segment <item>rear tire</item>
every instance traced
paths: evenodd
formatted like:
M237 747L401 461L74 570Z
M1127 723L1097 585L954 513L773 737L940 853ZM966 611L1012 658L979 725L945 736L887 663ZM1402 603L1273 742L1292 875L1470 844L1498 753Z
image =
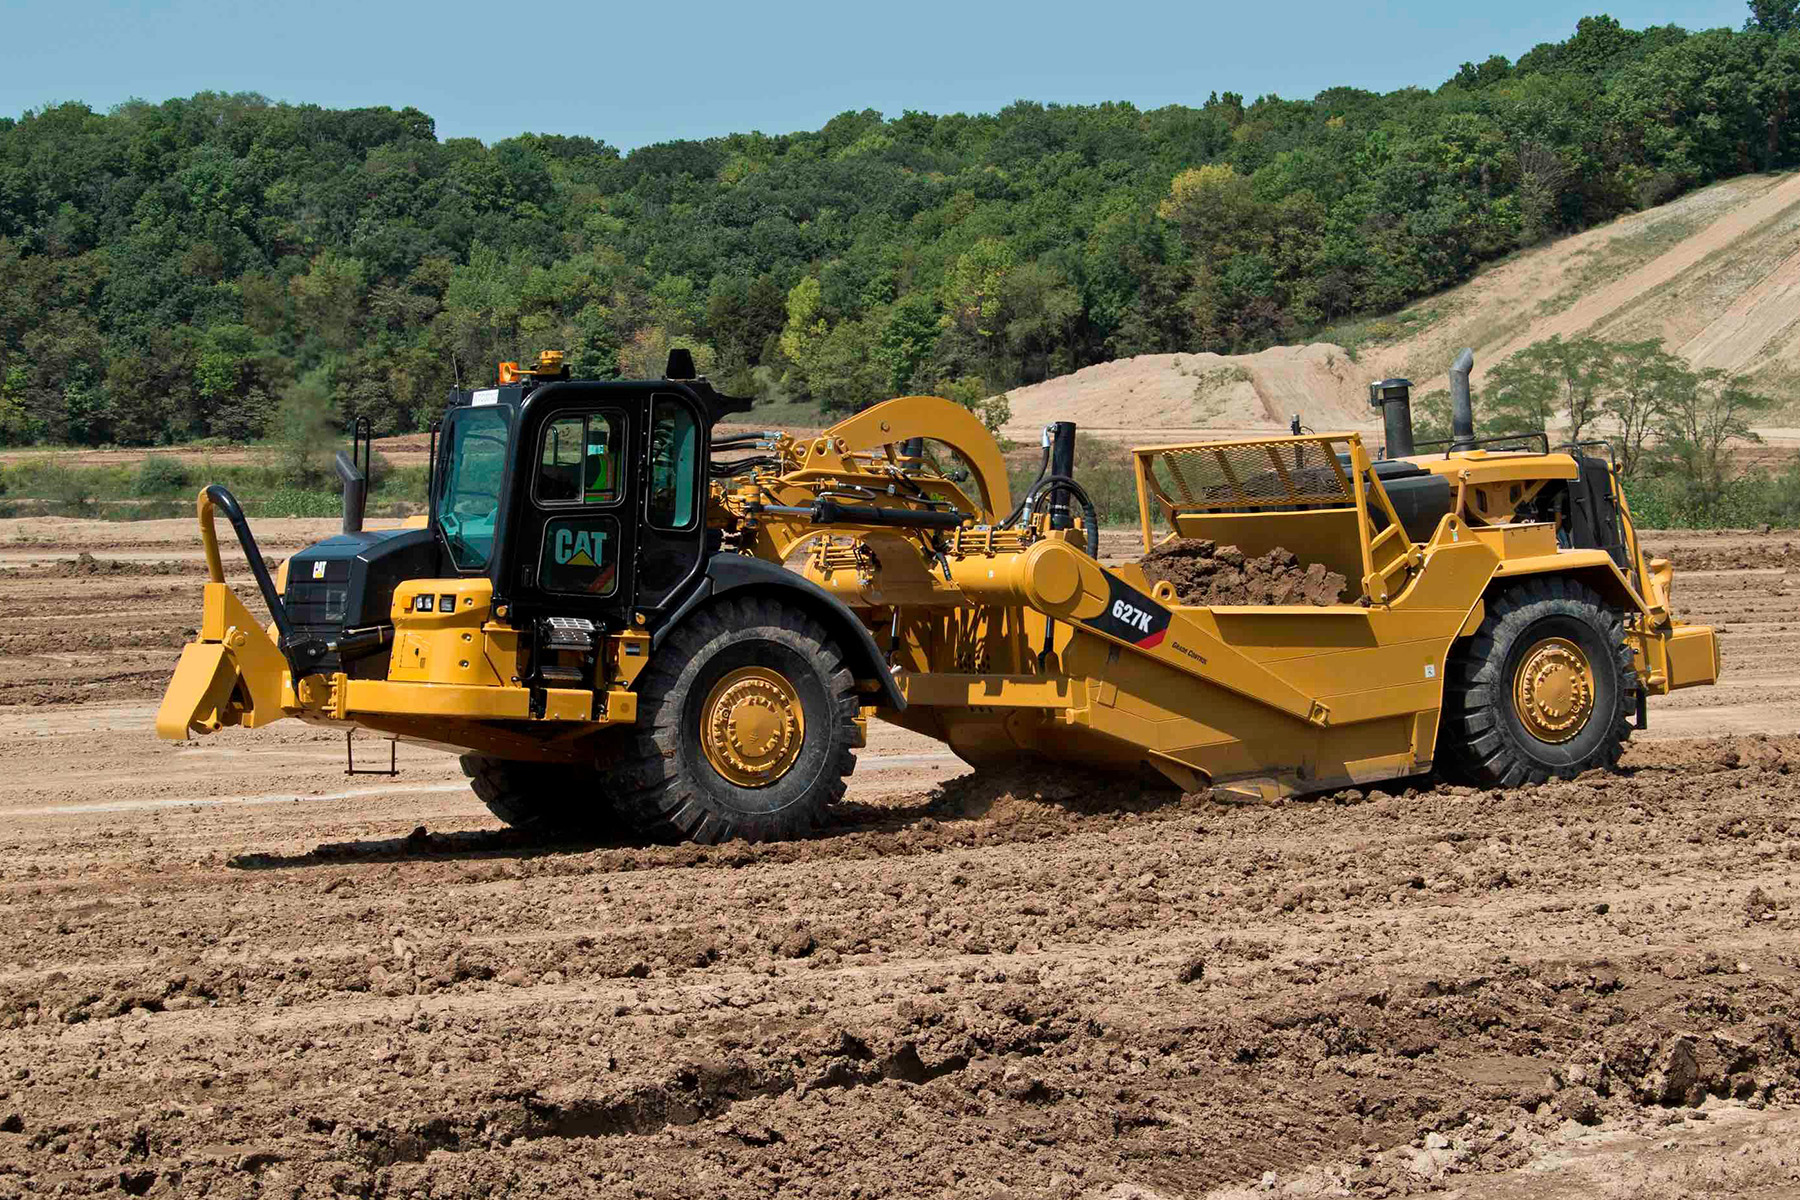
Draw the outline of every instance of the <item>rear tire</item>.
M607 797L604 778L598 771L573 765L503 759L486 755L464 754L459 761L474 793L505 825L531 833L552 836L596 835L618 824L616 815Z
M613 775L638 821L697 842L715 843L739 837L752 841L789 839L814 831L829 805L844 795L846 777L854 770L858 706L854 679L828 633L813 617L771 599L730 600L692 615L656 650L639 684L638 718L628 763Z
M1590 768L1616 766L1628 736L1639 689L1631 649L1625 642L1622 617L1589 588L1571 579L1531 579L1489 596L1487 615L1475 634L1454 647L1450 656L1438 742L1437 765L1448 777L1473 786L1510 787L1575 776Z

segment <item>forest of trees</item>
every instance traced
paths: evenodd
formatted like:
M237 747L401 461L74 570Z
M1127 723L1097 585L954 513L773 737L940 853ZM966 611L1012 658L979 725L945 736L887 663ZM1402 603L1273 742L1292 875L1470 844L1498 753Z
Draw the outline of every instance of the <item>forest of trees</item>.
M844 113L814 132L663 143L624 154L594 138L531 133L494 144L436 137L432 118L412 108L338 111L214 93L97 113L75 102L0 120L0 441L140 444L271 435L290 412L370 416L379 434L423 427L454 380L489 381L496 361L562 348L581 377L658 374L668 345L688 346L726 390L847 408L915 389L979 396L1118 356L1161 351L1244 351L1298 338L1355 314L1386 311L1464 279L1485 261L1730 175L1800 163L1800 39L1792 0L1756 0L1744 30L1626 29L1609 17L1584 18L1568 41L1467 65L1441 87L1379 94L1337 87L1306 101L1215 95L1199 108L1015 104L992 116Z

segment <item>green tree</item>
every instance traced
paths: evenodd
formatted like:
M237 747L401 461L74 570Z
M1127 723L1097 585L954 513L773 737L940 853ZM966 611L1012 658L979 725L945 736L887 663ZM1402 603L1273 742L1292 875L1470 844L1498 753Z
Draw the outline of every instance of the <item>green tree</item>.
M885 371L887 389L894 397L904 394L915 386L914 379L930 356L939 336L940 320L937 306L930 296L916 292L902 299L892 307L883 326L880 343L875 352L876 359Z
M1747 6L1751 14L1746 23L1747 29L1757 29L1776 34L1783 34L1800 25L1800 0L1748 0Z
M816 276L806 276L789 291L786 302L786 321L779 339L779 349L797 368L803 389L811 391L812 376L818 368L829 326L821 311L821 284Z
M1716 502L1731 474L1731 449L1738 445L1763 441L1750 425L1756 416L1773 407L1773 400L1749 389L1742 382L1715 368L1697 372L1694 386L1676 391L1656 420L1657 452L1666 468L1671 469L1696 486L1706 503Z
M1004 280L1016 261L1012 249L1001 239L990 237L981 239L957 258L944 286L943 297L946 323L972 334L988 345L998 334L1002 309Z
M0 376L0 444L19 444L31 440L33 432L26 411L24 400L26 373L24 367L12 366Z
M1483 431L1494 433L1546 433L1561 413L1560 389L1554 376L1510 359L1493 367L1481 389L1478 420Z
M315 258L306 274L294 277L289 286L301 326L332 350L345 351L351 348L363 299L366 271L360 260L327 251Z
M1646 447L1659 424L1700 382L1683 359L1666 351L1660 339L1611 345L1604 409L1615 425L1619 468L1628 477L1635 475L1644 464Z
M1489 396L1493 414L1487 419L1497 430L1501 424L1509 426L1504 432L1541 432L1560 421L1565 427L1569 441L1579 441L1601 414L1609 388L1612 359L1608 348L1590 337L1565 341L1557 334L1512 355L1490 372L1484 395Z
M1121 355L1205 349L1249 350L1306 337L1343 318L1386 312L1460 281L1518 246L1608 220L1738 172L1800 166L1800 31L1793 2L1762 0L1744 30L1632 29L1597 15L1512 62L1474 50L1452 81L1380 94L1338 86L1301 101L1222 94L1197 107L1016 103L990 115L846 112L815 131L677 141L621 153L592 139L537 133L492 143L438 137L430 117L413 109L332 110L215 92L98 112L71 102L0 120L0 367L28 438L157 441L209 434L252 437L290 381L316 376L341 416L369 416L382 431L418 427L440 412L445 387L492 380L495 362L561 347L578 373L604 377L676 336L711 356L722 387L850 404L943 380L980 379L984 394ZM819 284L804 320L790 320L790 292L808 277Z

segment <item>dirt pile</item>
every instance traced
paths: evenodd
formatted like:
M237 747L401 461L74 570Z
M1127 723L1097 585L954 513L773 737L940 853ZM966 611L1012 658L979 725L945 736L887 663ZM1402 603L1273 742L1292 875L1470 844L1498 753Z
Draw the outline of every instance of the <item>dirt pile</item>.
M74 559L55 563L48 573L57 577L82 577L98 575L135 576L184 574L193 570L192 565L174 561L131 561L99 559L84 550Z
M1297 604L1325 606L1339 603L1347 583L1345 576L1317 563L1302 566L1291 551L1278 547L1257 558L1247 558L1235 545L1218 546L1210 539L1178 538L1158 545L1138 562L1150 582L1168 581L1175 587L1178 601L1185 605Z

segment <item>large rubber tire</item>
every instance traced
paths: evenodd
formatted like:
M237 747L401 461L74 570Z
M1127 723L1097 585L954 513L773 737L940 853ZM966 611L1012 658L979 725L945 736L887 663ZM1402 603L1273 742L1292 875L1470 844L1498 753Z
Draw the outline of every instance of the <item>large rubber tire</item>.
M1488 596L1487 615L1476 633L1454 647L1449 661L1436 764L1451 779L1472 785L1508 787L1573 777L1590 768L1616 766L1628 738L1639 687L1620 612L1608 607L1598 594L1577 581L1554 577L1525 581ZM1521 666L1551 638L1577 645L1593 675L1591 708L1573 735L1559 741L1546 740L1529 729L1515 701L1515 686Z
M638 719L629 758L613 775L622 797L642 825L707 844L739 837L753 842L801 837L817 828L828 806L845 794L845 778L854 770L858 704L854 679L826 630L809 615L772 599L730 599L692 615L656 650L639 683ZM750 666L777 672L790 684L803 718L799 749L787 769L764 785L742 786L719 772L703 748L702 711L715 687L728 674Z
M475 793L496 817L512 828L549 836L584 836L616 831L622 823L609 799L606 779L596 770L571 765L512 760L477 754L464 754L459 761Z

